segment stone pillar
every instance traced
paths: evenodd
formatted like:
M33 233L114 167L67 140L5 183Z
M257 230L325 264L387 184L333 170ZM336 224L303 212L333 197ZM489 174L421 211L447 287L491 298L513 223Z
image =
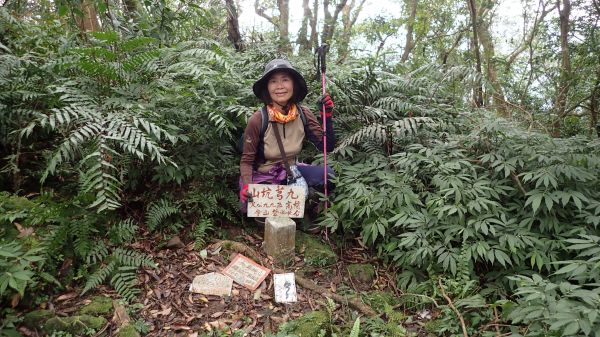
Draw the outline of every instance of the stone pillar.
M295 242L296 224L291 218L285 217L268 217L265 222L264 245L264 249L267 254L274 257L275 261L282 263L291 262L293 259L295 251Z

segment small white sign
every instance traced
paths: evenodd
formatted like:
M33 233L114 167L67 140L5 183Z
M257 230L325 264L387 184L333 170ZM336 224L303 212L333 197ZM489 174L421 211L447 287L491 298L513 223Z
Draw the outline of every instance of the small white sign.
M248 190L251 195L251 201L248 202L247 217L279 217L300 218L304 217L305 197L303 188L298 186L276 185L254 184L249 184Z
M295 277L294 273L286 273L282 274L274 274L273 277L274 283L275 301L279 303L289 303L297 301L297 297L295 281Z
M204 275L199 275L194 278L189 290L195 293L199 293L207 295L230 296L232 288L233 283L233 279L228 276L217 273L212 272Z

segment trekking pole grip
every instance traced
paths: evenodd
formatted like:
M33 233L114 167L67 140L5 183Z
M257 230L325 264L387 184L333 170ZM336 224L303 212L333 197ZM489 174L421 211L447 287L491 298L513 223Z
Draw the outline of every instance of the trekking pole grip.
M321 72L324 73L326 72L326 52L328 51L329 47L329 45L325 43L318 47L317 53L318 51L318 55L320 67Z

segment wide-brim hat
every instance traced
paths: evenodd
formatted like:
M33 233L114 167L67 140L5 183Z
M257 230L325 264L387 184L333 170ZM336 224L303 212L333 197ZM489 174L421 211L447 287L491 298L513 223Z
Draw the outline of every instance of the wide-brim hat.
M296 70L293 67L287 60L279 59L274 59L268 63L265 67L263 75L253 85L253 92L259 99L263 99L262 95L265 90L267 90L267 83L270 76L277 71L285 71L291 74L294 79L294 94L298 101L302 101L307 95L307 87L306 82L302 75Z

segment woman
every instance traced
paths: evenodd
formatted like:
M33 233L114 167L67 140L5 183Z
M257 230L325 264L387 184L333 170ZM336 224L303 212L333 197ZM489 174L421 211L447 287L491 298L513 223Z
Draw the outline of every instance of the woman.
M273 127L278 128L289 165L297 165L298 169L310 187L318 187L324 184L323 167L304 164L296 162L296 156L301 152L303 140L306 136L318 149L323 149L323 131L314 114L307 107L298 105L307 96L307 86L303 77L287 60L275 59L268 63L261 78L256 81L253 86L254 94L265 104L269 122L265 130L261 130L263 125L261 110L256 111L250 118L244 133L242 157L240 163L240 200L242 204L242 211L246 212L248 197L248 183L285 184L287 175ZM322 118L327 118L327 151L331 151L335 144L335 137L331 118L334 105L328 94L321 98L317 104L320 111L324 105L326 110L321 112ZM328 174L333 174L333 170L328 167ZM303 113L305 118L301 118Z

